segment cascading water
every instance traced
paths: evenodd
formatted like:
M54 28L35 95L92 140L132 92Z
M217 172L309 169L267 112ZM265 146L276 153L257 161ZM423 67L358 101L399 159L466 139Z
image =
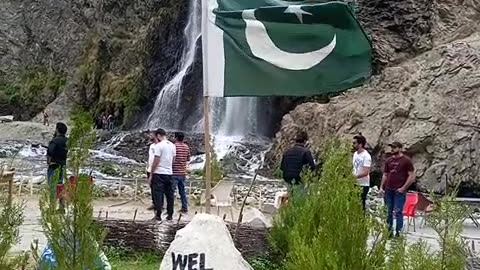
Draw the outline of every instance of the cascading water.
M171 80L167 82L158 95L153 109L147 120L146 124L144 128L151 129L156 128L160 126L169 129L177 129L178 127L176 113L179 112L179 108L181 104L182 94L182 84L184 79L188 73L194 62L196 54L197 42L201 34L201 1L195 0L190 0L188 21L184 31L185 44L180 61L178 71Z
M177 73L173 77L161 90L158 95L153 109L144 128L152 129L160 127L172 130L183 130L187 132L204 132L201 102L187 102L190 95L185 92L188 88L182 89L186 77L190 75L191 71L199 57L197 42L201 34L201 1L195 0L190 0L189 6L188 21L184 31L184 46ZM256 97L232 97L230 98L214 98L211 105L212 127L215 149L219 159L229 155L247 156L249 161L241 161L249 163L260 163L261 152L254 154L245 149L245 143L253 144L258 143L263 147L254 147L261 150L270 143L253 136L265 133L259 127L257 121L262 120L264 115L258 108L261 102ZM193 105L199 108L193 108L196 124L186 125L180 121L185 117L181 108ZM200 91L202 82L199 80L194 82ZM201 93L197 93L197 98L201 98ZM247 164L246 167L254 167Z
M215 133L221 136L244 136L250 134L257 134L257 118L258 120L257 111L257 98L253 97L232 97L230 98L225 98L225 109L223 117L218 129Z

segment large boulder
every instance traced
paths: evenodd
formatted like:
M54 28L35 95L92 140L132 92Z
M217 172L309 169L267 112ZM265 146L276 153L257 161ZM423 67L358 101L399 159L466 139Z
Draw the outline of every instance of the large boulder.
M382 74L373 78L369 84L332 99L329 104L309 103L302 104L283 118L281 130L277 133L274 145L265 158L272 171L281 158L281 154L292 141L297 131L303 129L309 133L311 146L314 152L319 153L325 140L332 135L343 136L349 139L360 132L366 136L375 161L374 175L379 175L384 160L388 142L397 140L405 144L408 155L412 155L416 170L419 190L445 192L446 185L453 187L459 184L463 195L480 195L480 117L480 40L477 35L466 39L439 46L432 50L397 66L386 68Z
M164 257L160 266L160 270L182 270L193 269L212 270L216 269L241 270L254 270L244 259L235 247L231 236L225 224L220 217L206 214L197 214L187 226L177 232L175 239L171 244Z

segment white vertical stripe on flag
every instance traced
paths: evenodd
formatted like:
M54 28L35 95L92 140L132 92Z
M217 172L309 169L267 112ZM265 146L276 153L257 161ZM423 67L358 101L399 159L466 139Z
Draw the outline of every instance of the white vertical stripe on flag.
M223 37L223 33L221 29L217 27L215 23L216 17L212 10L218 7L217 0L202 0L202 28L203 76L204 96L220 97L224 97L224 83L225 61Z

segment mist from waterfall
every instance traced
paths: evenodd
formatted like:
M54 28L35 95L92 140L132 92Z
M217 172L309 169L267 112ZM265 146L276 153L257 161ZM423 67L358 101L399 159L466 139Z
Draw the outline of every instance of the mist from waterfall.
M182 97L182 86L184 79L190 70L195 60L197 49L197 42L201 35L201 1L195 0L190 0L188 14L188 21L184 30L184 46L181 59L180 59L178 71L171 80L166 83L157 96L154 107L147 120L144 128L151 129L161 127L168 129L178 129L178 119L176 116L176 112L178 112L181 105Z

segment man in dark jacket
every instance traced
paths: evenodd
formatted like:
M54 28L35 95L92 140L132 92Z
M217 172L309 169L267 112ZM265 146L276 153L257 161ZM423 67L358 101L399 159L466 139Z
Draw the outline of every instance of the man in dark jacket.
M281 168L280 168L283 173L283 177L286 182L290 185L297 185L302 183L300 175L305 165L308 169L315 170L315 164L311 153L309 149L305 145L308 139L308 136L306 132L300 132L297 136L295 141L295 145L284 152L281 163Z
M48 179L48 183L50 186L52 178L58 170L59 180L59 184L63 183L65 169L68 151L67 146L67 139L66 135L67 131L67 126L63 123L57 123L54 137L49 143L47 153L47 160L48 168L47 173ZM55 193L56 187L51 186L52 192Z

